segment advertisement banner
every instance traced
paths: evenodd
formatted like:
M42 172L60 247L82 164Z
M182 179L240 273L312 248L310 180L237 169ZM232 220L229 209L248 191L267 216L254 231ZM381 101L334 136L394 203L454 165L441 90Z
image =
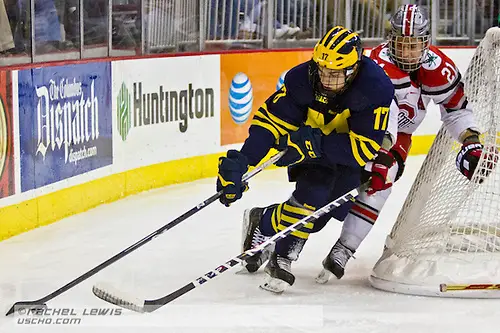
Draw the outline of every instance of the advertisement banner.
M280 87L287 71L300 63L310 60L312 56L312 50L304 51L289 51L238 53L221 55L221 145L241 143L246 139L253 114L264 101L276 90Z
M38 188L112 164L112 127L111 104L111 63L91 63L24 70L18 72L19 122L21 161L21 191L25 191Z
M206 56L195 56L117 61L112 63L113 81L113 107L116 127L114 131L114 163L128 169L195 156L218 152L220 148L220 71L219 55L208 55Z
M15 193L14 170L13 126L12 105L12 96L11 75L11 71L0 71L0 199L11 195Z

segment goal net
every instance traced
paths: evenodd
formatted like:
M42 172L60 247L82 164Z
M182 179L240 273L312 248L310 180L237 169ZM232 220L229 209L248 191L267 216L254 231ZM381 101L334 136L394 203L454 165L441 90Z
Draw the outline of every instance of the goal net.
M455 159L461 145L451 138L446 129L441 128L421 168L392 230L386 241L383 253L373 269L370 282L375 288L407 294L452 297L500 297L500 230L500 165L493 169L489 175L481 181L481 176L488 164L485 160L486 151L495 152L500 142L500 28L490 28L476 50L465 76L465 90L482 133L481 140L485 147L477 169L471 181L464 177L455 167Z

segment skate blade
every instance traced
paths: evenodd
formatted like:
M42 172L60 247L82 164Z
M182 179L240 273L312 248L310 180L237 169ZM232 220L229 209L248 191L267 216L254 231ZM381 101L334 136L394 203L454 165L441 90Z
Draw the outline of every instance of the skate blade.
M245 266L241 266L240 270L236 271L235 274L238 275L242 275L249 274L248 271Z
M316 283L321 284L325 284L333 277L333 273L325 269L322 269L322 270L315 279Z
M268 276L264 282L264 283L260 285L260 288L264 290L269 291L276 294L280 294L284 292L291 285L286 282L282 280Z

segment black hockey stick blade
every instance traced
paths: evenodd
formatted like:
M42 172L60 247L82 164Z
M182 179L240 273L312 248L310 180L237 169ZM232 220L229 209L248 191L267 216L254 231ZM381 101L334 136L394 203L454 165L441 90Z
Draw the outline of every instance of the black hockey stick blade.
M149 242L161 234L177 225L217 200L222 195L222 191L218 192L167 224L158 229L129 247L90 270L53 292L35 301L22 301L16 302L6 314L8 316L14 313L17 307L28 305L45 305L45 303L72 288L107 267ZM286 150L284 150L274 155L268 160L244 175L242 178L243 182L248 180L269 166L277 161L285 154Z
M100 284L93 287L93 293L99 298L109 303L141 313L152 312L182 296L192 290L202 285L228 270L271 245L276 243L279 239L284 238L293 232L299 230L306 224L315 220L328 213L335 208L340 206L348 201L352 201L359 193L358 189L354 189L314 212L310 215L298 221L292 225L279 232L258 246L248 250L231 259L222 265L209 272L169 294L157 299L148 300L140 299L125 293L109 285Z
M8 316L12 315L17 312L17 313L24 314L27 312L32 311L42 310L47 308L47 306L44 301L38 300L36 301L21 301L17 302L10 308L6 314L6 316Z

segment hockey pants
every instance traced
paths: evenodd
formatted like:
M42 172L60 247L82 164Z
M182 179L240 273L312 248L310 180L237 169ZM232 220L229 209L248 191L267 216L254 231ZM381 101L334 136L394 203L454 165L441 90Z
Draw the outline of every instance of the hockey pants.
M307 164L289 168L290 181L296 181L296 186L291 198L275 207L266 210L260 222L260 229L263 234L270 236L286 228L349 191L359 186L360 182L360 170L344 166L338 165L332 168L321 165ZM347 202L333 211L306 225L299 230L292 233L287 237L278 241L275 250L280 256L287 257L292 260L297 260L300 253L310 233L319 232L333 216L337 220L343 221L352 206L352 202Z

